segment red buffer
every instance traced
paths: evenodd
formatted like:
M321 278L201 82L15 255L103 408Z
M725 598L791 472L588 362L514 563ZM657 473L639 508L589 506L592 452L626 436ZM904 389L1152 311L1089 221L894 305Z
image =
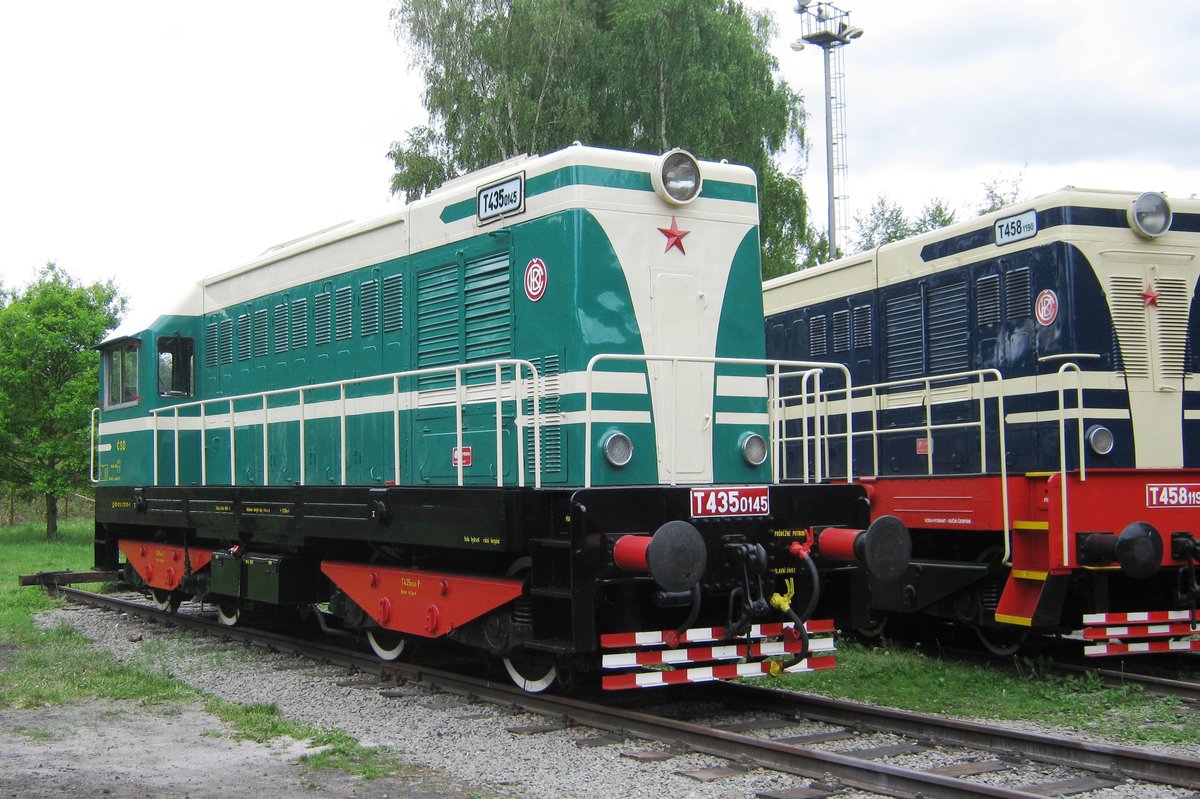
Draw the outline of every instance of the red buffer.
M207 550L191 549L184 547L129 540L120 540L117 545L128 561L148 587L163 590L177 590L184 577L205 568L212 559L212 552Z
M325 561L321 565L321 570L384 629L429 638L441 637L520 596L524 587L521 579L476 577L454 574Z

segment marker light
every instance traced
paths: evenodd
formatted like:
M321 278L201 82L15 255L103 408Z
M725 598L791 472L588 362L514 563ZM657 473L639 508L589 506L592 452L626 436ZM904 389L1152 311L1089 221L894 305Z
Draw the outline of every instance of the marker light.
M606 459L613 467L623 467L629 463L633 454L633 446L629 437L621 432L615 431L608 434L603 440L602 447Z
M766 460L768 448L766 442L762 436L756 433L747 433L742 436L739 444L742 456L749 465L756 467L761 465Z
M1128 211L1128 220L1131 227L1137 234L1147 238L1154 238L1160 236L1169 230L1172 222L1173 214L1169 204L1165 196L1157 192L1146 192L1137 197L1133 202Z
M689 153L680 149L674 149L664 154L659 158L651 177L654 189L662 198L673 204L682 205L689 203L699 195L702 185L702 177L697 159Z
M1106 427L1102 425L1093 425L1086 430L1085 434L1085 438L1093 451L1099 455L1107 455L1112 451L1115 445L1115 439L1113 433Z

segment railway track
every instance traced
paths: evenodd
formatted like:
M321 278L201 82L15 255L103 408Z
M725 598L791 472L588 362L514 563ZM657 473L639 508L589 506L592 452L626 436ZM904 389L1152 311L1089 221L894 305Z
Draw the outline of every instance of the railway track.
M169 614L144 603L62 587L61 593L72 601L99 606L244 643L263 646L376 675L384 695L407 683L428 686L479 701L536 713L548 718L547 733L577 724L600 731L596 744L627 745L629 740L664 742L671 752L699 752L726 759L728 767L689 775L705 781L758 766L808 779L789 791L760 794L766 799L816 798L847 789L900 797L992 797L1014 799L1098 790L1134 780L1163 796L1189 796L1200 788L1200 762L1122 747L1069 740L974 723L848 703L817 696L776 691L752 685L715 683L654 695L650 701L665 703L656 710L648 710L646 693L605 695L601 703L584 698L524 694L509 684L434 668L424 663L384 662L326 639L314 641L257 629L224 626L198 613ZM930 767L905 766L906 758L935 749L941 764ZM648 751L635 745L622 753L635 758L664 756L662 747ZM1032 780L1021 775L1030 762L1052 766L1049 780L1043 767Z
M1081 675L1096 674L1106 688L1136 685L1149 694L1176 697L1200 710L1200 680L1166 676L1171 672L1157 668L1162 662L1163 658L1155 658L1153 663L1139 662L1135 659L1120 659L1114 664L1102 667L1095 661L1055 649L1044 662L1049 669L1064 675ZM1017 656L1004 656L991 654L981 651L937 644L935 648L925 648L926 654L936 652L938 656L969 664L994 664L1007 668L1014 668ZM1178 676L1191 670L1200 675L1200 656L1181 654L1178 661L1182 666L1174 671Z

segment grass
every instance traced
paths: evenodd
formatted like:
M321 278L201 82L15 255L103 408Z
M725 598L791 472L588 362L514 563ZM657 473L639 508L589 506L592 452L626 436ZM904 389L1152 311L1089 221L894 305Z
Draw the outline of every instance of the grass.
M1116 689L1103 688L1096 676L1057 676L1042 661L1022 661L1020 671L947 663L914 650L839 642L839 669L779 678L790 688L922 712L938 712L961 717L1036 722L1100 733L1134 742L1200 743L1200 714L1178 714L1178 700L1148 695L1135 686ZM57 542L45 542L43 529L36 523L0 529L0 707L35 707L97 697L146 704L196 700L198 694L153 665L152 659L134 669L90 648L87 641L67 627L38 631L31 620L35 612L53 607L55 602L39 589L17 587L17 575L59 569L91 568L91 523L64 522ZM337 768L366 777L394 773L403 766L388 751L363 747L341 731L317 729L283 718L273 705L241 706L208 698L208 710L230 724L236 736L262 742L284 737L313 741L319 751L304 758L310 768Z
M314 751L300 758L310 769L338 769L367 779L401 774L412 771L387 749L364 747L341 730L319 728L284 718L273 705L241 705L202 695L154 665L154 647L149 647L143 663L131 665L91 648L89 641L67 626L38 630L32 616L57 604L43 589L18 586L18 576L42 571L91 569L92 562L92 524L83 520L61 524L57 541L47 542L40 522L0 529L0 708L31 708L68 704L93 697L145 705L164 705L162 713L172 712L165 703L204 701L207 710L230 726L233 737L264 743L285 737L309 742Z
M1078 676L1055 674L1047 661L1019 659L1017 669L959 664L928 656L918 650L887 646L869 647L839 640L838 669L780 677L789 688L920 712L939 713L967 718L1036 722L1124 739L1131 742L1200 743L1200 713L1179 713L1179 699L1155 696L1134 685L1105 689L1095 673Z

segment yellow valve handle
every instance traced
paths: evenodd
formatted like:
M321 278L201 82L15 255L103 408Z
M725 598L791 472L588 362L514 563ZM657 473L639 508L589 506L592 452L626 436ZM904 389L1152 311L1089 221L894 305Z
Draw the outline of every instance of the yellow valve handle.
M769 601L772 606L785 613L789 611L791 607L791 601L794 595L794 580L790 578L785 579L786 593L782 594L776 593L772 595Z

